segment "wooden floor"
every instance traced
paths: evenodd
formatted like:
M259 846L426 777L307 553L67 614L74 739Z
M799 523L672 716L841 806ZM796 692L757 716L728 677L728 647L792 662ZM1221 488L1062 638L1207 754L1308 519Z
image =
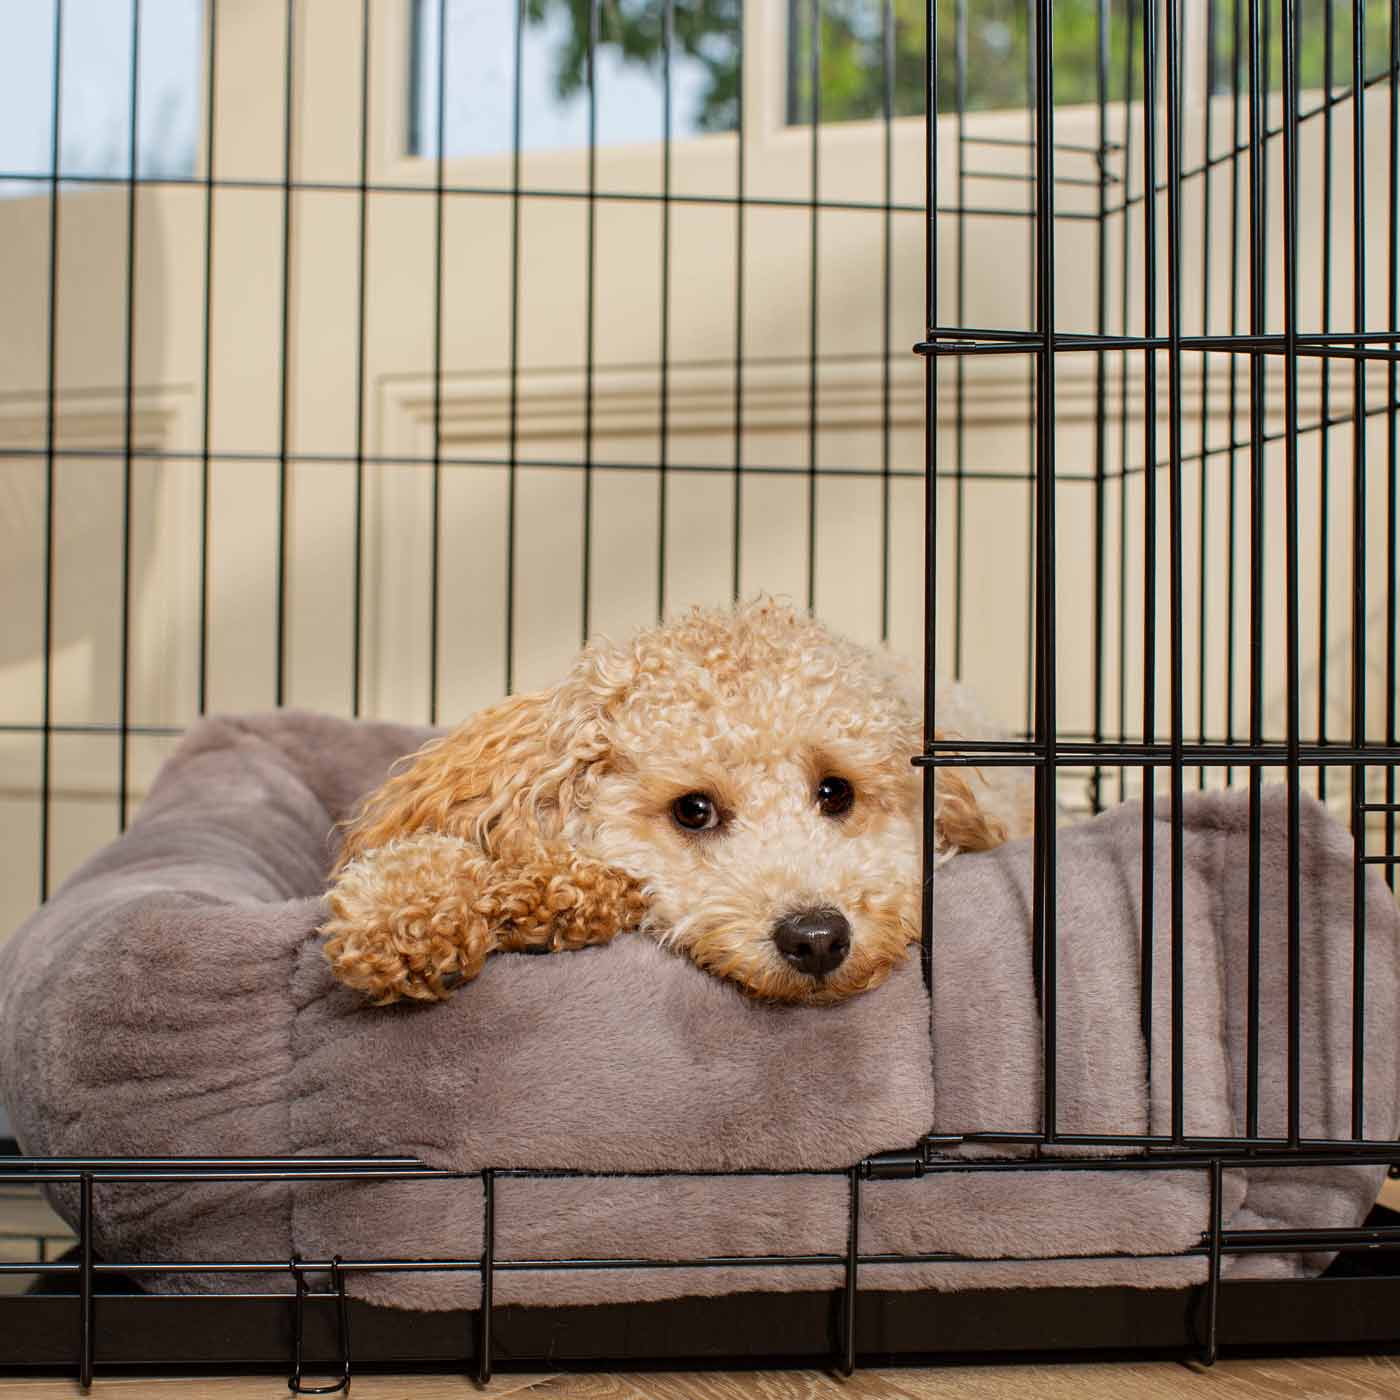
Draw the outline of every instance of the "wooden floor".
M847 1381L816 1372L670 1373L561 1376L503 1376L484 1390L463 1379L439 1377L359 1377L352 1385L353 1400L469 1400L484 1395L531 1400L954 1400L1177 1400L1188 1396L1201 1400L1400 1400L1400 1358L1336 1358L1307 1360L1224 1361L1207 1371L1174 1363L996 1366L859 1372ZM289 1394L280 1377L247 1379L98 1379L90 1393L95 1400L281 1400ZM82 1393L69 1381L0 1381L0 1400L77 1400Z

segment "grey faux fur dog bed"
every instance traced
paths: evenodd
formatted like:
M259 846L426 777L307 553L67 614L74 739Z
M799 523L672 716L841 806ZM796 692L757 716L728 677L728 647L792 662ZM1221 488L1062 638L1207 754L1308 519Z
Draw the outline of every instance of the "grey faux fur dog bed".
M180 745L127 834L90 860L0 951L0 1059L5 1101L25 1151L41 1154L414 1154L433 1166L625 1171L826 1168L830 1176L499 1178L496 1189L497 1258L634 1257L681 1259L723 1254L840 1253L846 1244L847 1166L876 1151L906 1148L924 1134L1039 1125L1039 1032L1029 938L1029 842L955 860L937 876L937 974L932 1019L916 957L879 990L830 1009L763 1007L637 936L565 956L495 956L477 981L446 1004L371 1009L330 979L315 936L337 821L425 731L285 712L200 722ZM862 1288L1085 1284L1178 1285L1204 1277L1202 1258L1101 1257L1172 1254L1198 1244L1209 1206L1204 1172L944 1172L915 1182L869 1182L863 1190L862 1253L956 1252L976 1262L865 1265ZM1140 809L1129 805L1059 834L1059 1128L1082 1133L1170 1129L1169 827L1157 821L1156 969L1150 1086L1138 1005ZM97 1193L98 1249L108 1260L475 1256L481 1242L481 1183L458 1181L106 1185ZM1247 801L1234 793L1186 800L1186 1124L1192 1135L1243 1131ZM1352 843L1314 803L1303 806L1303 1132L1349 1134ZM836 1285L837 1269L503 1271L496 1284L500 1302L574 1303ZM1333 1166L1229 1173L1223 1202L1227 1227L1357 1225L1375 1198L1380 1169ZM1371 880L1367 900L1366 1136L1397 1135L1397 913L1383 882ZM1285 849L1282 793L1263 802L1262 1131L1285 1128ZM471 1273L357 1275L354 1290L383 1303L422 1307L470 1306L479 1286ZM1278 1276L1314 1270L1322 1260L1259 1254L1227 1259L1230 1272ZM169 1288L210 1288L208 1275L169 1279Z

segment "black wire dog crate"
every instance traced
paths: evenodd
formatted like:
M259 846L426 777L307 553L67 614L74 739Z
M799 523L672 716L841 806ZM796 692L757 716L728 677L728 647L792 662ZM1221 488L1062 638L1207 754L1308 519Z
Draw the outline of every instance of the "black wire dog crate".
M852 1165L846 1254L686 1261L690 1266L841 1265L841 1290L556 1310L492 1307L492 1278L532 1261L495 1259L489 1171L480 1259L222 1261L221 1271L294 1276L296 1293L176 1297L141 1293L132 1277L180 1267L96 1257L93 1197L132 1181L445 1177L409 1159L10 1159L0 1177L15 1200L45 1183L76 1183L83 1212L74 1244L42 1222L10 1228L4 1277L34 1286L0 1298L0 1365L16 1369L284 1366L379 1367L703 1362L809 1364L1086 1350L1214 1356L1220 1347L1392 1346L1400 1283L1385 1271L1400 1224L1292 1236L1221 1228L1224 1169L1391 1162L1397 1144L1368 1139L1358 1111L1350 1139L1310 1140L1300 1132L1295 1002L1287 1132L1202 1140L1185 1133L1180 1044L1174 1044L1171 1132L1076 1141L1056 1125L1056 827L1080 812L1202 788L1284 782L1289 793L1291 986L1297 987L1299 796L1317 794L1351 827L1357 873L1396 865L1397 356L1400 352L1400 5L1333 0L939 0L750 0L363 0L358 7L302 0L50 0L6 14L0 178L6 369L0 388L7 604L1 683L9 927L126 818L155 765L195 714L292 704L435 723L557 674L584 635L761 588L788 593L851 632L924 656L928 674L965 676L1017 737L981 745L930 741L916 763L1033 766L1037 785L1035 939L1045 1026L1042 1130L1016 1136L989 1122L980 1137L1146 1154L1018 1162L1020 1170L1198 1170L1212 1190L1205 1287L891 1294L874 1289L855 1225L864 1180L1002 1168L944 1161L935 1141ZM392 1316L345 1298L348 1274L387 1267L479 1272L479 1312ZM1303 1246L1352 1249L1318 1281L1222 1283L1222 1255ZM1173 815L1170 869L1141 872L1172 887L1173 949L1180 948L1181 820ZM1251 923L1251 1037L1258 1037L1258 916ZM1247 877L1259 909L1258 841ZM938 971L930 917L924 967Z

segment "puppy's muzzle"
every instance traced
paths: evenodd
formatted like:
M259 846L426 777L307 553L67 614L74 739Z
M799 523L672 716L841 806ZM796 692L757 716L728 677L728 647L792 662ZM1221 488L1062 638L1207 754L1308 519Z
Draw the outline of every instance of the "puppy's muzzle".
M816 977L822 977L834 971L847 957L851 944L851 928L844 915L831 907L796 911L786 915L774 923L772 937L782 957L798 971Z

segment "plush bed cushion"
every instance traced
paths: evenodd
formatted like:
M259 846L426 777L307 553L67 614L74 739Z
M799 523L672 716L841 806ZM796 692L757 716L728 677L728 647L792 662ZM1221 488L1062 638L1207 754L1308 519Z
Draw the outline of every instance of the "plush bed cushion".
M43 1154L408 1154L450 1169L562 1168L592 1173L812 1169L830 1175L510 1177L496 1182L497 1258L652 1257L844 1251L851 1163L937 1132L1039 1126L1040 1034L1029 937L1029 842L954 861L938 875L933 1017L915 956L878 991L829 1010L761 1006L638 936L562 957L500 956L447 1004L372 1009L330 978L315 935L338 822L427 731L286 712L199 722L171 758L129 831L87 863L0 951L0 1065L6 1103L25 1151ZM978 1262L866 1265L863 1288L1120 1283L1172 1286L1202 1277L1202 1258L1074 1258L1174 1254L1196 1245L1207 1222L1206 1176L1199 1170L982 1174L952 1170L909 1182L868 1182L861 1193L863 1253L957 1252ZM1150 1074L1138 1013L1140 809L1129 806L1060 833L1058 1127L1079 1133L1170 1129L1169 828L1157 813L1155 993ZM109 1259L473 1257L481 1245L481 1182L463 1180L108 1184L97 1189L98 1249ZM1246 802L1224 795L1191 797L1186 807L1187 1132L1239 1132L1243 1119ZM1345 1136L1350 1122L1351 841L1311 802L1304 808L1304 1132ZM500 1301L587 1302L835 1284L837 1269L794 1266L774 1269L528 1270L499 1275ZM1229 1174L1227 1224L1351 1225L1363 1218L1380 1183L1378 1169L1334 1167ZM1396 914L1383 883L1368 885L1367 1137L1396 1135ZM1278 1131L1284 1110L1283 802L1272 793L1264 801L1263 1130ZM471 1304L479 1286L471 1273L357 1275L354 1289L377 1301L424 1308ZM1233 1270L1276 1275L1314 1270L1322 1260L1273 1255L1229 1260ZM164 1288L228 1286L227 1277L164 1276Z

